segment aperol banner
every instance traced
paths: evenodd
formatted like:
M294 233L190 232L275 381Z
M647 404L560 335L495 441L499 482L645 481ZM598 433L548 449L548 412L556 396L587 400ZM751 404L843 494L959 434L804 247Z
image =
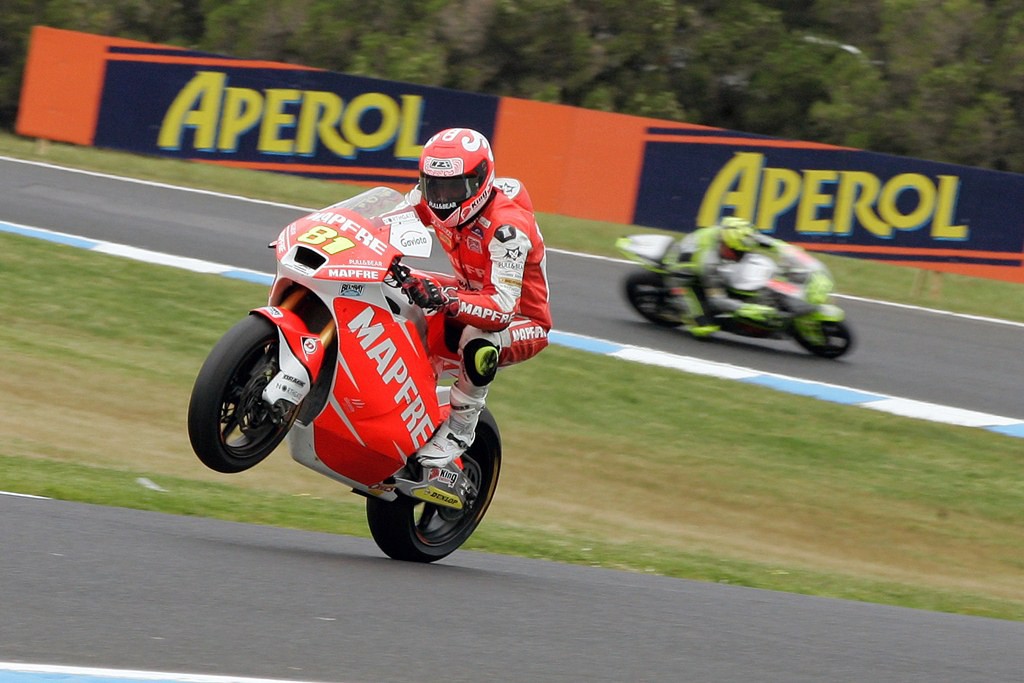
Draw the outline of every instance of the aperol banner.
M761 230L810 249L1024 283L1024 176L694 125L354 76L284 63L237 58L39 26L33 29L16 128L20 135L252 169L283 172L350 183L407 188L416 180L418 155L427 137L450 125L476 128L493 140L498 174L522 179L540 211L611 222L686 231L733 214L750 218Z

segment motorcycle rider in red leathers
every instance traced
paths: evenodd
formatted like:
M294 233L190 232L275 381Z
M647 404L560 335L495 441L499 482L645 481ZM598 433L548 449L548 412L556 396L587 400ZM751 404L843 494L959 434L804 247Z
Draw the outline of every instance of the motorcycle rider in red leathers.
M425 467L445 467L466 451L473 442L477 421L498 368L527 360L547 346L551 320L544 244L528 193L519 180L495 179L494 158L487 137L469 128L450 128L435 134L424 146L419 163L420 183L408 195L422 223L433 228L452 265L455 277L420 271L403 286L410 300L424 309L442 311L448 318L447 325L460 332L458 339L460 372L450 391L450 414L427 443L418 450L415 458Z

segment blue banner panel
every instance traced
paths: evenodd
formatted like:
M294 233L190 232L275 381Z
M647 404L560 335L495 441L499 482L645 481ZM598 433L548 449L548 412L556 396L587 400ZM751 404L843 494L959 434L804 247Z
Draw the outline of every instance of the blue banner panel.
M999 263L1001 254L1021 256L1024 242L1024 176L860 151L765 139L736 139L726 144L690 140L677 142L660 139L646 143L634 223L681 231L712 223L729 214L750 218L760 230L788 241L813 245L857 245L870 251L910 254L927 259Z
M313 176L361 180L394 179L398 170L403 177L414 175L422 145L435 131L452 126L472 127L492 137L499 100L493 97L308 69L268 67L266 62L255 68L240 60L237 67L228 59L177 53L163 61L133 61L143 55L108 59L95 140L95 145L144 153L262 168L289 165L281 170Z

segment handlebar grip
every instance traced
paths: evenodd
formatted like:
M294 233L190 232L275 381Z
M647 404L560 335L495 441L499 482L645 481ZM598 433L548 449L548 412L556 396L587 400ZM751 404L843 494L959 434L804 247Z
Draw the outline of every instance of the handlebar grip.
M389 268L389 270L401 286L410 278L411 270L410 268L400 263L399 257L396 257L392 262Z

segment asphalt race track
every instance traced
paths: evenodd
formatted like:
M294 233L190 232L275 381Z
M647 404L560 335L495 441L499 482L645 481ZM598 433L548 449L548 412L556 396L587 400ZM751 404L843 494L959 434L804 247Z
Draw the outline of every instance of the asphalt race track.
M771 592L462 551L433 566L413 565L387 560L370 540L4 495L0 497L0 661L341 682L426 680L563 681L949 682L955 683L1019 681L1024 670L1024 624ZM613 261L552 252L549 265L557 329L808 379L1023 419L1019 327L857 301L843 302L861 344L839 363L812 358L795 345L723 339L704 344L642 322L621 302L616 286L627 266ZM271 272L274 261L266 243L300 211L0 160L0 220Z
M1024 665L1024 624L833 600L462 551L435 565L414 565L385 559L371 540L53 501L0 496L0 577L0 654L6 660L327 681L747 681L787 683L857 682L988 683L1018 680Z

